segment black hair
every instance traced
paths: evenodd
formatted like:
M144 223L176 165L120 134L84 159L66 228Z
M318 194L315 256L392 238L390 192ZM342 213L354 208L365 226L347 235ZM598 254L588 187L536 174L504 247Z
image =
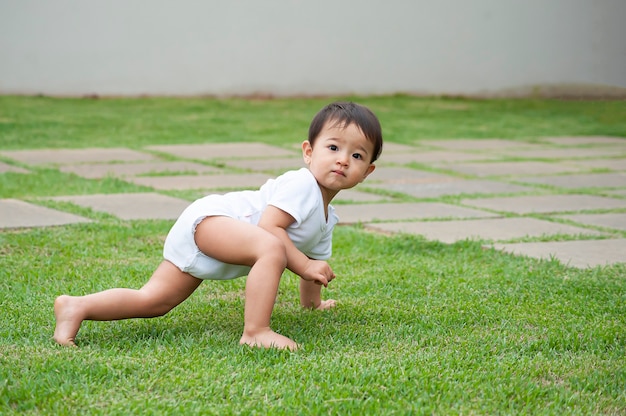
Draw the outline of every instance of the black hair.
M332 126L341 126L346 127L354 123L361 130L364 135L374 146L371 164L380 156L382 151L383 141L381 125L378 119L372 111L366 107L352 102L334 102L326 106L319 111L313 119L309 128L308 140L312 146L326 124L332 122Z

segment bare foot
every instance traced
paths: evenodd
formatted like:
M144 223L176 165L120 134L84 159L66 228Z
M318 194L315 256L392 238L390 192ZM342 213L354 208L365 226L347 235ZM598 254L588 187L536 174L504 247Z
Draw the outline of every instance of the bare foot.
M60 295L55 301L54 306L54 310L56 321L56 325L54 335L54 339L58 344L68 346L76 346L74 341L82 322L82 319L76 317L76 312L75 301L73 297L65 295Z
M326 300L322 300L320 304L316 309L319 310L326 310L334 308L336 305L336 301L333 299L330 299Z
M297 350L299 346L292 340L275 332L268 328L267 330L251 335L247 335L244 330L244 334L240 340L240 345L248 345L252 347L268 348L287 349L293 351Z

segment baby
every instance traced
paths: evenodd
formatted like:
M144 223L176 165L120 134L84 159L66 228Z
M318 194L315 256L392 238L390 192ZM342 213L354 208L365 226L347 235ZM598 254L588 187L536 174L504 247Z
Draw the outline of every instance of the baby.
M368 108L354 103L338 102L328 105L318 112L311 123L307 140L302 143L302 153L306 168L287 172L275 179L268 180L259 190L234 192L223 195L210 195L195 201L182 213L169 232L164 245L164 258L147 283L140 289L115 288L83 296L59 295L54 304L56 323L54 338L60 345L73 345L83 320L101 321L162 316L189 297L203 280L225 280L247 275L245 294L244 326L240 344L264 348L297 349L298 343L273 331L269 325L282 273L286 268L300 276L300 299L303 307L327 310L335 306L335 300L321 300L321 286L327 286L336 276L326 261L332 254L332 230L339 221L330 203L340 190L351 188L364 180L375 168L374 162L382 151L382 131L378 119Z

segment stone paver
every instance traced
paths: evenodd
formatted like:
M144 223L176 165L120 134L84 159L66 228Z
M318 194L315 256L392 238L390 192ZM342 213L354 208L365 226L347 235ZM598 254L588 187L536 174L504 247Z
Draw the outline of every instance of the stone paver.
M408 232L445 242L472 239L502 242L495 245L501 249L535 257L554 258L576 267L625 262L626 239L600 240L580 240L591 235L620 236L626 228L626 212L582 213L586 210L624 210L626 202L626 140L613 137L557 137L539 139L540 143L494 139L429 140L411 145L386 143L376 171L359 187L340 192L334 201L341 223L365 223L366 227L385 232ZM210 144L149 146L145 152L128 149L67 149L0 152L1 156L28 164L49 164L92 180L110 176L159 190L192 190L200 196L222 189L257 189L268 179L288 170L303 167L300 145L285 149L260 143L222 143ZM175 220L191 202L153 192L141 193L50 197L45 199L69 202L113 215L124 220L149 219ZM91 221L86 218L13 199L0 200L0 228L58 225ZM479 199L463 198L463 207L438 201L418 202L403 202L388 196L371 193L372 189L403 193L414 197L434 199L442 196L475 195ZM575 194L555 195L544 184L566 187L594 187L613 197ZM504 242L526 237L548 239L554 235L568 235L581 241L508 244ZM149 151L166 153L180 158L196 160L217 160L225 169L193 162L163 160ZM504 219L490 211L523 214L536 213L554 213L553 221L522 217ZM0 162L0 173L15 170L16 166ZM422 170L398 166L412 163L429 166ZM247 174L225 173L232 168L256 172ZM594 169L612 170L616 172L588 173ZM461 175L476 175L476 179L463 179ZM436 173L437 168L458 174ZM602 233L593 227L604 227L608 233ZM575 224L563 224L562 219L570 220ZM519 158L537 159L522 162Z
M528 237L538 237L559 234L580 235L602 235L598 231L531 218L495 218L488 219L416 222L373 223L366 224L366 227L389 232L402 232L423 235L428 239L451 243L465 239L502 241Z
M124 148L89 148L85 149L50 149L30 150L4 151L0 152L2 156L19 161L23 163L36 165L47 164L74 164L100 162L119 162L142 161L154 160L157 158L150 154Z
M287 156L293 156L298 153L282 148L261 143L216 143L214 144L165 145L153 146L146 147L148 149L166 153L184 158L200 160L224 159L235 158L251 158Z
M476 218L495 217L496 215L488 212L460 207L453 205L442 203L382 203L380 204L344 205L336 205L335 208L340 220L340 224L352 223L393 220L423 219L430 218Z
M626 230L626 213L604 213L602 214L579 214L559 216L561 218L563 218L583 224L615 229Z
M525 177L517 178L518 181L528 183L534 183L555 186L563 188L575 189L580 188L601 188L626 187L626 173L596 173L592 174L564 175L553 176L531 177Z
M420 145L446 149L454 151L462 150L475 151L514 149L537 149L545 147L539 144L538 144L521 141L517 141L498 139L449 139L444 140L428 140L420 141Z
M161 174L165 172L190 172L203 173L220 172L218 168L197 163L181 161L162 161L160 162L128 163L117 163L113 164L107 163L86 164L74 165L65 165L60 167L61 171L67 173L73 173L85 178L94 179L103 178L109 176L124 178L122 177L152 174Z
M621 145L626 146L626 139L617 137L601 136L573 136L569 137L566 136L562 137L547 137L542 140L557 145L573 146L582 145Z
M34 227L55 226L79 223L92 222L89 219L76 215L41 206L14 199L0 199L0 228L11 228Z
M383 153L383 158L377 163L378 165L395 164L407 164L411 163L428 164L439 163L443 162L450 163L464 161L491 160L498 156L487 154L477 153L431 150L424 150L424 151L390 154Z
M175 220L191 202L184 200L168 196L155 193L123 193L121 194L100 194L73 196L67 196L48 198L53 200L70 202L77 205L90 208L96 211L108 213L124 220L149 219L170 219Z
M279 172L281 173L288 170L293 170L301 168L305 166L302 156L295 156L297 157L264 159L251 159L229 160L224 161L225 166L242 169L246 169L259 172Z
M389 201L392 199L389 197L368 192L363 192L353 188L354 189L343 190L333 199L333 203L340 201L365 202L374 202Z
M522 196L502 197L471 199L463 199L461 202L466 205L478 208L488 209L496 211L509 212L520 214L561 212L600 209L605 209L626 208L626 200L614 198L586 195L540 195L538 196Z
M407 153L419 151L419 147L408 145L389 142L385 142L383 148L383 154L385 155L402 154Z
M23 168L5 163L0 161L0 174L3 173L9 172L16 173L30 173L28 170Z
M150 187L159 190L179 190L200 189L235 188L254 189L259 187L265 183L273 175L259 174L217 174L213 175L191 175L169 176L139 177L135 177L127 178L126 180L136 184Z
M547 242L504 244L495 244L493 248L518 255L523 255L536 258L545 259L555 258L567 265L580 268L594 267L626 262L626 239L608 239L604 240L588 240Z
M367 180L367 184L376 183L435 183L445 181L457 180L457 178L447 175L414 169L401 167L394 167L384 166L376 168L368 177Z
M528 161L524 162L520 161L508 161L506 162L470 163L438 164L436 167L461 173L483 177L486 176L506 176L529 175L552 174L558 173L577 172L581 172L582 168L571 164L554 162L552 163L546 162Z
M508 149L502 151L501 154L511 157L535 159L577 159L586 158L609 157L615 157L619 155L626 155L626 147L603 147L601 148L566 148L550 149L546 148L539 150L518 150L512 151Z
M604 159L582 160L575 162L581 166L594 169L607 169L617 171L626 171L626 158L621 159Z
M373 188L381 188L386 190L398 192L421 198L428 198L449 195L476 194L490 194L517 193L529 191L534 189L529 187L501 182L482 180L455 180L446 182L428 183L390 184L367 184Z

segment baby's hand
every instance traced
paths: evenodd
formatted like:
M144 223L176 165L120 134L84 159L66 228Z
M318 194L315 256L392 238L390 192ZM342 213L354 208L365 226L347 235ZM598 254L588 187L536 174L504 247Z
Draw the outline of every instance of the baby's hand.
M336 301L333 299L330 299L326 300L322 300L320 304L316 309L319 310L328 310L334 308L336 305Z
M314 283L322 285L326 287L331 280L335 278L335 274L330 267L326 261L309 259L305 272L301 277L305 280L309 281L313 281Z

